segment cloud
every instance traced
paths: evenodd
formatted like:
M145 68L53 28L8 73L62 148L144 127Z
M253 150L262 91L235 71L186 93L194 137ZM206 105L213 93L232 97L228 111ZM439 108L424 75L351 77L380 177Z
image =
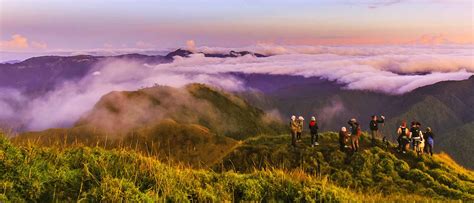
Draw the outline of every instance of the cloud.
M24 49L29 48L28 39L20 35L16 34L12 36L10 40L0 42L0 48L3 49Z
M156 84L178 87L195 82L208 84L232 91L239 91L246 90L245 84L237 78L233 77L231 73L254 73L278 75L286 75L322 78L342 84L346 89L366 90L391 94L402 94L423 86L429 85L440 81L468 79L474 72L474 68L472 51L473 46L464 45L448 46L281 46L265 44L261 44L239 49L274 55L260 59L249 55L235 58L212 58L206 57L202 54L194 54L188 58L178 57L171 63L152 65L124 60L106 60L95 66L88 75L77 82L67 82L59 86L54 90L36 98L26 98L16 91L0 91L0 108L12 110L3 112L0 116L4 118L15 115L15 119L19 119L28 124L28 130L40 130L52 127L63 127L71 125L94 106L101 96L112 91L136 90L140 88L152 86ZM196 50L207 50L217 52L227 52L231 49L207 47L196 47ZM331 112L337 112L344 107L335 103L329 105L326 111ZM8 101L4 98L17 98Z
M121 60L110 60L98 64L88 75L78 82L68 82L58 87L54 90L40 97L33 99L23 106L21 111L15 113L21 115L22 120L28 122L27 130L41 130L53 127L63 127L71 125L94 106L100 97L112 91L131 91L141 88L154 86L155 84L166 85L174 87L181 87L191 83L204 83L231 90L239 90L243 88L243 83L230 76L220 75L209 73L185 73L178 71L163 69L156 69L145 64L141 64L133 61Z
M22 35L16 34L12 36L10 40L2 41L0 41L0 49L6 51L12 51L30 49L44 49L48 48L46 43L33 41L30 43L28 39Z
M190 40L186 41L186 46L188 50L193 52L196 51L196 45L194 40Z
M250 56L235 58L207 58L200 54L193 55L189 58L177 58L172 64L161 64L156 66L157 69L171 69L186 72L198 72L210 74L221 74L233 72L281 75L288 75L323 78L343 84L349 89L366 90L391 94L403 94L417 88L441 81L452 80L461 80L469 78L474 72L472 46L439 46L435 47L415 46L401 46L367 47L348 46L328 47L321 46L313 47L290 46L286 47L276 46L274 50L271 46L255 46L253 51L264 49L264 53L272 53L277 55L265 58L257 58Z

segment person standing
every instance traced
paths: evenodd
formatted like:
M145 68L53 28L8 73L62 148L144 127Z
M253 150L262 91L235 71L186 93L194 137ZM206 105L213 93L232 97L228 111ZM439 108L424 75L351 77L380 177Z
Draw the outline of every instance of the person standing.
M349 138L349 135L347 131L346 127L342 127L340 131L339 132L339 138L340 150L344 152L345 151L347 139Z
M355 152L359 151L359 142L361 131L360 126L356 119L354 118L352 118L348 123L351 127L351 143L353 152Z
M410 136L410 132L406 125L406 121L403 121L400 127L397 129L398 139L397 138L399 145L398 150L404 153L405 153L408 151L410 140L409 142Z
M297 119L296 121L296 116L292 115L294 116L291 116L290 123L290 129L292 140L291 145L292 143L292 146L296 147L296 142L298 129L299 127Z
M317 121L315 116L314 116L310 118L312 119L311 120L309 124L309 127L311 135L311 146L313 147L319 145L318 141L319 141L318 129L319 129Z
M378 137L379 139L379 129L378 124L380 123L384 123L385 119L384 115L383 117L382 115L380 121L375 114L371 117L372 121L371 119L369 126L371 133L372 145L374 148L376 141L375 141Z
M434 135L431 128L427 126L426 131L424 134L425 140L425 149L431 156L433 155L434 139Z
M297 138L298 141L301 141L302 137L304 122L304 118L301 116L299 116L298 119L297 123L298 122Z

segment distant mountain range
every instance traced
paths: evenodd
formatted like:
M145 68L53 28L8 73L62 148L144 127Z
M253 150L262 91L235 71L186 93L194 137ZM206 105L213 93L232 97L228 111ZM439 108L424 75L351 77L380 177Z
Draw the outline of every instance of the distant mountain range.
M95 67L99 63L106 60L121 59L126 59L144 63L154 64L169 63L173 61L173 57L189 57L193 52L182 49L178 49L164 56L158 55L129 54L114 56L96 56L88 55L66 56L45 56L35 57L22 61L13 61L0 64L0 87L6 87L19 89L28 94L37 95L41 94L52 89L65 81L75 81L81 79ZM228 53L215 53L211 54L199 52L196 53L204 54L207 57L216 57L220 58L235 57L246 55L252 55L258 57L265 57L265 55L244 51L239 52L235 51L231 51Z

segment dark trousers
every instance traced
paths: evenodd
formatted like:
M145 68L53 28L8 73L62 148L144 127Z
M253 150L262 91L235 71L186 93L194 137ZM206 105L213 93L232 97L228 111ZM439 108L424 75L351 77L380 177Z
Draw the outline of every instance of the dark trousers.
M302 132L297 132L296 136L297 134L297 140L301 140Z
M346 145L344 141L345 140L340 140L339 142L340 146L340 150L344 152L345 151L345 147Z
M297 133L295 132L291 132L292 140L292 145L295 146L296 146Z
M316 143L317 141L318 143L319 136L317 132L311 132L311 143L312 145Z
M377 130L371 130L371 140L372 146L375 146L376 140L377 139L379 135L379 131Z

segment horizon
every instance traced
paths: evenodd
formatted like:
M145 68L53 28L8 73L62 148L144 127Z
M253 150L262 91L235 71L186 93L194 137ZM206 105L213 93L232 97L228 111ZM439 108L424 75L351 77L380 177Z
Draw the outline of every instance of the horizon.
M102 50L110 52L117 51L129 53L147 51L158 52L186 46L186 42L191 40L201 46L236 48L267 44L286 46L374 46L418 45L433 46L450 44L461 45L472 45L474 41L474 33L472 7L472 0L456 0L452 1L436 0L413 1L409 0L360 1L346 0L295 1L291 2L262 0L253 2L245 0L220 2L206 0L196 1L142 1L138 3L127 0L111 3L90 0L72 3L55 0L40 1L28 0L17 1L3 0L0 3L0 50L2 54L2 61L24 59L28 57L56 53Z

